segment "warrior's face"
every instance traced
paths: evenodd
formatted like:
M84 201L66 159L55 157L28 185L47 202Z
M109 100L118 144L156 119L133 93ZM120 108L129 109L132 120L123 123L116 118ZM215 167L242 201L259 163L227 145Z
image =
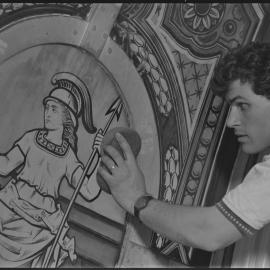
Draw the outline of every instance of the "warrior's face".
M59 103L55 101L51 100L50 100L45 104L44 109L44 122L45 128L47 128L49 130L56 130L63 129L63 119L64 107Z

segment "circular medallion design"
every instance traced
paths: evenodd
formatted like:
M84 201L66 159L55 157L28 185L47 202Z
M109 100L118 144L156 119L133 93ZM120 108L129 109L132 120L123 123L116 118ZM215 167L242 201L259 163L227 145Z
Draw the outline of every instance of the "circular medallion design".
M190 31L197 34L204 34L208 33L216 28L220 23L222 19L224 13L225 7L225 3L187 3L182 5L181 12L181 16L185 25L188 29Z
M228 20L224 23L223 28L223 33L224 31L225 35L230 36L234 35L236 33L237 27L236 23L232 20Z

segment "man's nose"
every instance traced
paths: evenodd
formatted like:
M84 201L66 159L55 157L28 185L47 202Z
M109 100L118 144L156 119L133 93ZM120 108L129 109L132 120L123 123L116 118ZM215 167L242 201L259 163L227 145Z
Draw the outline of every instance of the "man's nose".
M229 114L227 120L227 125L229 128L233 128L240 125L240 121L239 112L238 108L235 106L231 106L230 109Z

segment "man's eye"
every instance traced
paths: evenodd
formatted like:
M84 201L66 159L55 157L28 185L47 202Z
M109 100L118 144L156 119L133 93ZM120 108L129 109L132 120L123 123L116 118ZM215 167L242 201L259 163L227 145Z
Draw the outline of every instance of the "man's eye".
M240 109L240 110L244 111L248 109L249 108L249 104L245 103L239 103L238 106Z

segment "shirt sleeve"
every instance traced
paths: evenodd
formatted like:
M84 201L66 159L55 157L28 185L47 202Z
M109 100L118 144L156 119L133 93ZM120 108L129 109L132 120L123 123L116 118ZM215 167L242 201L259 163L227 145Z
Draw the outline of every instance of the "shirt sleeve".
M251 169L245 178L244 181L235 188L227 193L220 202L216 204L219 211L235 225L240 232L244 234L251 235L268 223L270 222L270 161L269 160L257 164Z
M83 169L84 167L83 165L78 159L74 152L70 149L69 150L69 151L67 159L66 176L67 180L71 185L71 181L74 174L76 170L80 167Z
M33 141L33 133L35 132L28 132L24 134L21 138L14 142L13 147L18 146L23 155L26 156L30 148L31 144Z

